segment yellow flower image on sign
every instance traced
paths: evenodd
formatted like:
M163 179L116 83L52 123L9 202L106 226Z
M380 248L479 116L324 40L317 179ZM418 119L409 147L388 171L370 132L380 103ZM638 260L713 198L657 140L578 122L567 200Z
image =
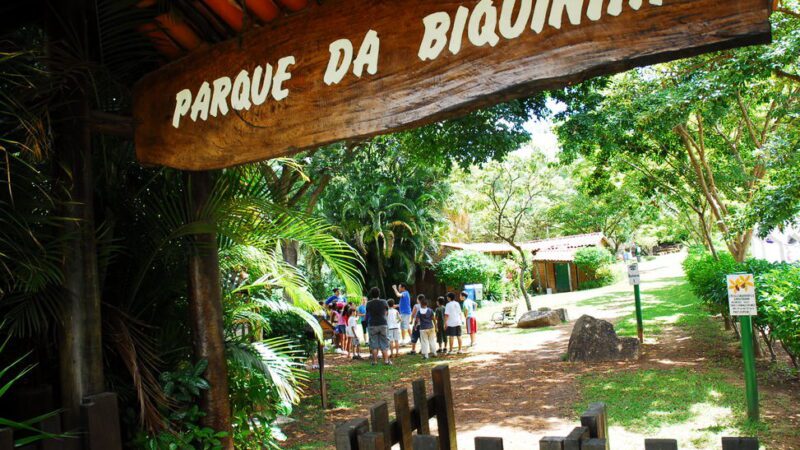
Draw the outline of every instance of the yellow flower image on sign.
M727 276L727 281L729 304L730 316L752 316L757 315L757 310L754 278L753 274L732 274Z
M731 293L747 292L750 288L754 288L753 275L748 274L744 274L736 277L729 277L728 282L728 288Z

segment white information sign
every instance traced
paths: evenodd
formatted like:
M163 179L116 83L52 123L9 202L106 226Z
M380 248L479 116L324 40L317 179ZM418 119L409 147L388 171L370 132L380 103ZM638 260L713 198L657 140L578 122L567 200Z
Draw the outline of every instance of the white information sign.
M757 308L755 294L754 276L751 274L735 274L727 276L727 281L730 316L757 316Z
M628 270L629 284L632 285L640 285L640 278L639 271L637 262L628 266Z

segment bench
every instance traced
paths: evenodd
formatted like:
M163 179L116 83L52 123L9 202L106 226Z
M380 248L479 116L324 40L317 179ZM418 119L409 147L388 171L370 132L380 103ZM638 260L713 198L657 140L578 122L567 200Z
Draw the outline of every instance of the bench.
M503 327L516 324L517 312L518 305L514 305L505 307L500 311L493 314L491 321L497 326L501 326Z

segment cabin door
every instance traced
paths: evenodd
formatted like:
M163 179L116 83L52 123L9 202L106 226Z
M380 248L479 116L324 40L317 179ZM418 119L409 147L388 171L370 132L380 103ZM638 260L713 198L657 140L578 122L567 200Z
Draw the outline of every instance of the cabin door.
M563 292L570 292L571 290L570 268L568 263L554 263L555 270L556 292L560 293Z

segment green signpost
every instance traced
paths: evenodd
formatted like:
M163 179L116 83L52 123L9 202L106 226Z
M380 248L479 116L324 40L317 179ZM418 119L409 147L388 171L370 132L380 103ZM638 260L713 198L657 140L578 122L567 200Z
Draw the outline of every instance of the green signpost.
M643 343L643 322L641 302L640 291L640 278L638 266L638 263L632 263L628 268L629 283L634 286L635 307L636 311L637 329L638 338L641 343Z
M743 359L745 380L745 389L748 417L752 421L759 421L758 390L755 363L752 317L757 315L757 310L755 294L754 278L752 274L735 274L727 276L727 281L730 316L738 316L741 330L741 343Z

